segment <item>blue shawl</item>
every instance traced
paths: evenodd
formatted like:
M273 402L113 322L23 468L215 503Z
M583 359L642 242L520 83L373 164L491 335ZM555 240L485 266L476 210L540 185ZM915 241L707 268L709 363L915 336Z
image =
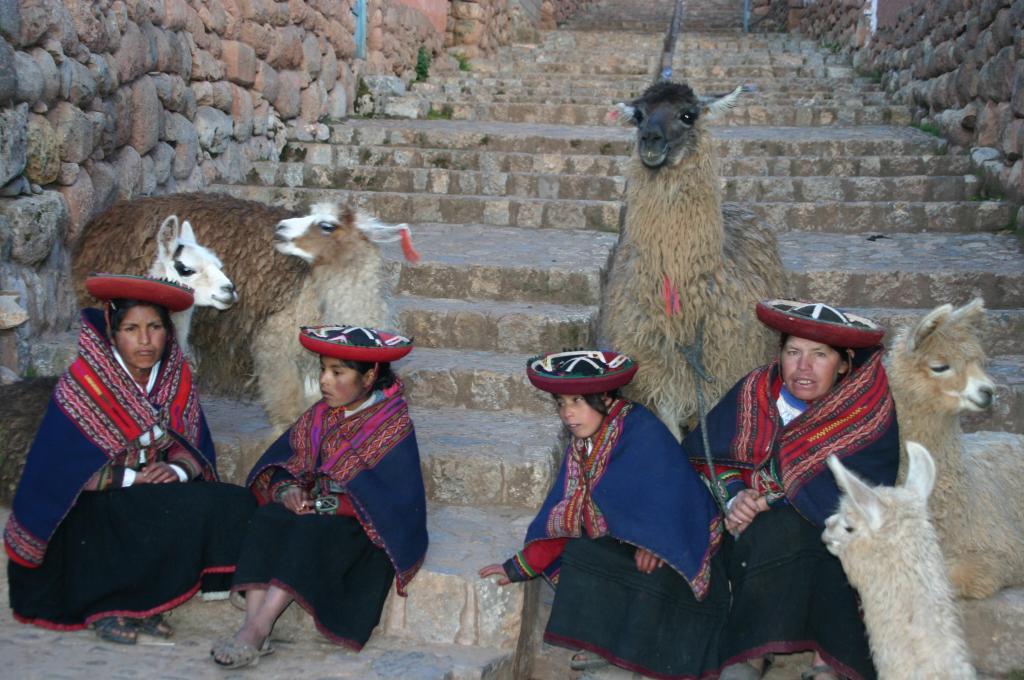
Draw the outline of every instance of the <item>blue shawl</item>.
M369 539L386 552L395 569L398 593L405 596L405 588L422 564L428 546L425 494L415 433L399 383L396 389L376 404L343 418L341 409L331 409L323 400L313 406L265 452L248 476L247 483L262 504L272 501L274 471L285 469L306 488L310 488L318 475L324 475L343 486Z
M600 430L592 437L595 468L586 471L577 464L580 441L573 438L566 450L558 476L539 512L527 530L526 544L545 539L587 536L594 538L606 535L647 550L663 560L687 581L698 600L704 599L710 583L710 562L721 540L722 526L716 506L707 488L682 454L679 444L664 425L643 406L620 400L614 403ZM559 557L542 574L554 585L560 568Z

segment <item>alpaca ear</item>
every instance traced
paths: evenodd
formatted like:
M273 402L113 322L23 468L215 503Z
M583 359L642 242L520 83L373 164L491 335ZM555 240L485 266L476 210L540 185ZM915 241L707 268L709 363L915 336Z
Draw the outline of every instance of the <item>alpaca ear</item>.
M606 119L609 123L616 122L622 125L636 124L636 108L635 103L629 104L622 102L617 102L614 107L610 109L606 115Z
M180 233L177 240L181 242L185 242L191 244L196 244L196 240L192 226L188 220L186 220L181 223Z
M738 105L739 100L741 93L754 91L755 87L747 85L742 85L737 87L732 91L724 95L704 97L698 97L701 104L704 108L704 115L709 119L714 119L727 113Z
M912 491L923 501L927 501L934 486L936 471L934 460L926 448L917 442L906 441L906 449L909 461L907 477L904 484L905 488Z
M985 313L984 301L982 297L977 297L965 305L952 311L950 317L950 321L960 323L965 322L974 325L978 325L983 321Z
M834 454L828 457L827 463L833 474L840 489L846 496L857 511L866 521L871 531L877 531L882 525L882 512L881 503L875 491L846 468Z
M168 260L172 258L176 240L177 241L180 235L180 230L178 216L171 214L163 221L158 230L157 237L158 254L160 257Z
M952 305L948 304L944 304L936 308L930 312L922 319L917 324L907 336L906 348L908 352L912 352L925 341L930 334L940 325L946 321L952 312Z

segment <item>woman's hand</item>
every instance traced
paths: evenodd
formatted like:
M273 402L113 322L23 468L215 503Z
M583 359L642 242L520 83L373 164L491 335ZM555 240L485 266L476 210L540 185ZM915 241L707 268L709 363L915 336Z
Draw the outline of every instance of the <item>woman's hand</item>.
M660 559L652 553L642 548L637 548L635 554L635 560L637 568L640 572L647 574L651 573L656 569L664 565L664 560Z
M285 508L298 515L309 514L313 512L313 501L308 491L297 486L292 486L281 495L280 502Z
M133 483L164 483L179 482L180 479L174 470L169 464L162 462L154 462L146 465L144 469L136 473L135 479Z
M738 493L732 502L726 517L726 530L736 535L741 534L759 513L767 510L769 506L765 497L750 489L744 489Z
M495 582L500 586L509 585L511 582L505 572L503 565L499 564L490 564L480 569L478 573L481 578L486 578L490 576L496 576L500 577Z

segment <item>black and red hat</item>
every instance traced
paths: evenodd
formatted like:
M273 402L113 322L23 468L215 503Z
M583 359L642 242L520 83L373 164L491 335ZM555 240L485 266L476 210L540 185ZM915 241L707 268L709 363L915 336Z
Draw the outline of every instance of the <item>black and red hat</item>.
M527 361L527 375L531 383L539 389L554 394L597 394L621 388L630 382L638 369L638 364L626 355L611 351L593 350L572 350L535 356Z
M385 363L397 360L408 354L413 348L412 340L403 336L363 327L340 325L323 325L319 326L304 326L300 328L299 340L303 347L318 354L343 360L377 363Z
M759 302L756 308L756 315L760 321L771 328L790 335L823 343L836 347L857 349L878 346L886 330L869 319L819 303L777 299Z
M191 288L166 279L159 279L146 276L125 275L101 273L92 273L86 279L85 283L87 291L99 300L108 301L115 299L131 299L158 305L172 312L184 311L194 304L194 294Z

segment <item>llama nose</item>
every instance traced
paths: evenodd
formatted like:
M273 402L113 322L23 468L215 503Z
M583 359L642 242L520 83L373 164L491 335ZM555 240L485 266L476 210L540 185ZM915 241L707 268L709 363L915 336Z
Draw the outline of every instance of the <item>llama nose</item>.
M647 127L640 133L640 141L642 145L649 147L660 146L665 143L665 137L661 129L656 127Z
M229 294L232 298L237 299L237 294L235 286L232 284L226 284L221 287L222 292Z
M288 240L285 235L286 227L285 225L279 223L275 228L273 239L276 242L284 242Z
M982 408L988 408L991 406L994 396L993 388L988 386L979 387L977 403Z

